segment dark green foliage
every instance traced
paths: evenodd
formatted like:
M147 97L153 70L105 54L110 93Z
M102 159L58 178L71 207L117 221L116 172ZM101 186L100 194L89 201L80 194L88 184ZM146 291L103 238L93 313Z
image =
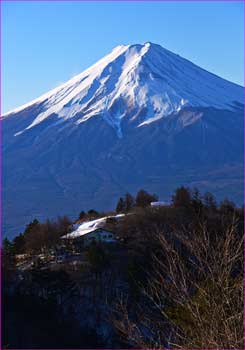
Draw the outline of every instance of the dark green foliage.
M211 193L206 193L203 197L197 189L190 190L184 187L179 187L173 197L173 205L159 207L155 208L150 206L151 201L157 201L157 196L150 194L143 190L139 191L135 200L129 193L119 199L117 206L117 212L131 214L116 218L108 218L106 222L106 228L112 230L120 239L118 244L107 246L103 244L92 243L87 250L82 249L81 256L85 261L84 270L80 267L71 272L69 264L52 265L56 268L66 268L68 272L44 270L45 263L36 266L27 272L29 279L23 289L27 296L21 297L15 306L15 312L21 309L19 321L14 320L14 324L18 328L16 332L8 331L17 334L22 340L22 346L17 340L5 335L5 344L16 345L20 348L25 348L30 338L30 348L44 347L50 345L57 346L80 347L86 344L96 348L97 342L96 333L90 338L91 334L76 330L77 322L75 318L71 327L62 317L59 305L65 304L71 294L77 299L75 286L80 284L90 287L94 284L93 297L93 302L109 291L111 305L118 300L118 290L113 290L113 284L118 278L122 286L120 293L126 297L130 306L130 317L135 317L137 304L141 311L140 315L148 315L150 319L156 317L154 326L151 330L155 335L159 333L159 329L166 330L168 326L164 317L162 328L158 325L159 320L156 309L143 293L148 286L147 282L153 275L154 270L157 283L167 286L164 292L165 313L174 325L181 328L185 333L190 333L195 322L189 311L189 305L195 304L208 322L213 309L212 300L221 298L223 288L210 288L210 294L206 295L195 292L195 288L191 287L190 298L183 303L171 302L170 276L171 267L159 273L156 261L161 262L161 267L165 269L167 258L171 250L163 251L159 238L164 238L175 250L177 255L181 253L179 263L184 263L185 268L189 268L191 261L196 268L189 272L187 281L195 282L195 278L202 278L202 274L196 274L197 262L195 255L196 250L189 251L192 241L200 235L200 231L205 224L206 241L212 247L224 241L224 233L232 222L236 223L237 230L236 235L243 236L243 210L237 207L231 202L225 199L218 208L215 199ZM50 250L60 249L60 237L70 231L71 222L66 216L55 221L47 220L43 223L33 220L26 228L24 234L20 234L11 243L7 238L3 242L3 266L5 272L10 266L15 275L15 254L29 253L34 254L45 251L49 255ZM113 214L99 213L92 209L86 214L82 211L79 219L91 220L95 218ZM235 279L241 273L242 265L237 264L231 271L231 277ZM186 248L180 238L186 231L188 235ZM207 250L204 255L206 260L212 258L212 250ZM55 333L55 338L47 336L49 332ZM27 338L21 337L22 333L26 336L31 333ZM63 331L71 337L60 334ZM177 272L180 264L175 266ZM180 276L176 283L182 280ZM22 303L27 307L22 309ZM19 327L23 333L18 332ZM23 323L23 329L19 326Z
M197 188L194 188L191 195L192 195L191 202L191 204L195 212L195 213L200 214L202 213L203 207L202 199L199 191Z
M203 220L208 217L209 229L214 231L219 225L220 218L219 213L223 215L224 221L227 216L240 213L243 216L243 209L235 208L235 204L226 199L221 203L218 209L215 198L211 193L207 192L202 196L196 187L192 190L182 186L176 190L173 196L173 205L164 207L151 208L149 204L159 198L155 195L149 194L145 190L141 190L137 193L136 200L130 193L126 193L124 197L120 197L116 209L117 213L126 213L131 212L135 215L126 216L120 223L113 219L108 219L106 223L111 225L110 229L114 230L126 239L133 240L139 236L143 245L148 236L150 237L152 245L152 231L157 227L168 231L177 228L186 227L190 225L194 226L201 216ZM71 221L65 215L54 221L48 219L42 224L36 218L27 225L24 233L14 238L13 242L5 241L5 251L11 250L12 254L35 253L54 248L60 243L60 237L70 232L71 226ZM100 213L92 209L86 214L83 210L80 214L81 219L91 220L106 214Z
M127 266L127 280L129 284L130 291L130 297L135 301L139 299L141 290L146 280L145 275L144 265L144 261L143 260L136 256L131 256L129 259Z
M79 215L79 219L81 220L85 218L86 217L86 213L83 211L81 211Z
M96 274L102 272L109 264L109 257L105 249L102 244L95 243L90 245L88 250L87 253L87 259L91 266L91 270Z
M48 219L43 223L39 223L36 219L26 226L24 233L19 235L15 237L12 243L13 247L14 254L31 253L35 253L55 247L60 241L60 237L68 233L70 228L71 222L69 218L65 216L61 217L58 217L56 221L52 221Z
M118 329L122 331L126 339L130 339L137 348L165 348L170 333L173 349L175 344L179 344L179 348L194 348L204 349L206 344L210 344L209 348L225 348L223 344L233 345L227 348L242 348L243 340L243 216L242 210L238 210L229 202L225 201L219 210L203 206L199 192L195 191L191 196L191 206L164 207L157 210L153 208L146 208L125 219L123 232L128 234L130 238L127 244L134 257L140 261L140 265L130 260L128 266L130 293L125 302L126 311L121 307L124 329L121 322ZM141 289L141 278L138 274L138 265L148 278L148 286ZM197 214L193 207L193 202L200 205L203 209L202 217ZM153 338L148 338L147 332L144 332L145 320ZM140 311L133 314L132 309L137 310L137 306Z
M94 209L90 209L87 213L89 217L94 217L95 218L99 216L99 213L95 210Z
M35 219L27 225L25 231L24 230L24 235L28 235L29 233L33 231L38 227L39 227L39 221L36 219Z
M220 206L220 210L222 214L227 215L233 214L235 211L235 204L227 199L225 199L221 202Z
M3 252L7 255L11 255L13 251L13 243L10 242L8 238L4 238L3 243Z
M178 188L177 189L173 197L172 198L173 206L177 208L177 207L190 208L191 206L191 197L190 190L187 188L183 186L182 186Z
M124 213L125 211L125 202L123 198L121 197L120 197L116 207L116 212L119 213Z
M23 254L25 251L25 239L23 234L19 234L21 235L16 236L13 241L14 248L15 254Z
M133 196L129 193L126 193L124 197L120 197L116 207L116 212L119 213L126 213L130 211L134 206L135 204L135 200Z
M59 296L59 303L61 303L62 295L65 299L65 297L73 295L74 284L67 273L63 270L57 271L43 270L43 271L37 268L31 272L32 288L38 288L39 294L44 298L48 298L48 300L56 300Z
M2 253L1 266L3 275L3 279L4 283L7 281L11 280L11 279L14 275L16 266L15 251L15 247L13 243L11 242L6 238L3 241L2 250L1 255Z
M146 191L142 189L137 193L136 198L136 206L138 207L142 207L144 208L150 205L150 203L158 200L158 196L154 194L150 194Z
M204 204L207 209L215 211L217 207L216 199L215 198L213 194L209 192L206 192L204 195Z
M82 329L78 326L77 321L73 313L69 312L68 317L63 314L63 309L61 305L57 304L55 298L51 298L45 299L36 295L30 290L29 295L24 295L17 293L10 295L3 295L3 317L5 321L3 324L3 335L2 340L3 348L22 349L78 349L82 347L87 348L104 348L105 346L94 331L90 329Z
M39 240L40 235L41 237L41 226L38 220L36 219L35 219L27 225L25 231L24 230L25 249L28 252L32 252L37 251L39 250L42 243Z
M125 203L125 211L128 212L132 209L135 203L135 201L133 197L130 193L126 193L124 201Z

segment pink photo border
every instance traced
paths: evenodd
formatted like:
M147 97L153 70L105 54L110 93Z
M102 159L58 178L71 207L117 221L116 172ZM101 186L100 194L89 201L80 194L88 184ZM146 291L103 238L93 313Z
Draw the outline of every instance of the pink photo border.
M99 3L108 2L138 2L136 3L145 2L183 2L181 3L188 2L225 2L239 2L244 3L244 14L243 12L244 20L244 35L245 33L245 0L70 0L7 0L0 0L0 21L1 25L0 30L0 96L2 96L2 60L1 62L2 54L2 3L7 2L101 2ZM1 317L0 322L0 350L2 349L2 237L2 173L2 121L1 123L2 118L0 118L0 240L0 292L0 313ZM0 98L0 117L2 116L2 98ZM84 348L80 348L78 349L55 349L58 350L87 350ZM244 241L244 272L245 270L245 239ZM244 187L243 194L244 202L245 204L245 185ZM244 71L243 83L245 87L245 69ZM245 338L245 316L244 318L244 340ZM206 348L202 350L218 350L211 348ZM193 348L187 348L184 350L196 350ZM243 289L245 294L245 277L244 280L244 287ZM244 160L244 175L245 173L245 158ZM38 349L41 350L55 350L53 349ZM245 154L245 141L244 143L244 156ZM244 58L245 56L245 44L244 46ZM244 122L245 120L245 108L244 110ZM245 302L244 304L244 316L245 314ZM244 95L244 106L245 104L245 93ZM180 350L178 349L170 348L173 350ZM245 124L244 126L244 135L245 133ZM244 228L245 226L245 218L244 220ZM136 350L143 350L141 349L133 349ZM225 350L232 350L230 349L222 349ZM27 349L30 350L36 350L34 349ZM124 348L123 348L123 350L128 350ZM17 348L12 350L18 350Z

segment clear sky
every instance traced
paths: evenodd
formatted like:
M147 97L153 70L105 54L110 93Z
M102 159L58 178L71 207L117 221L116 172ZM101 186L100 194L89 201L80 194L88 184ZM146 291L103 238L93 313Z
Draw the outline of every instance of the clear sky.
M227 79L243 85L244 73L244 17L244 2L176 2L172 1L164 2L82 2L58 2L52 1L46 2L10 1L2 3L2 111L5 112L37 97L84 70L110 51L114 47L121 44L143 43L149 41L156 43L192 61L202 67Z

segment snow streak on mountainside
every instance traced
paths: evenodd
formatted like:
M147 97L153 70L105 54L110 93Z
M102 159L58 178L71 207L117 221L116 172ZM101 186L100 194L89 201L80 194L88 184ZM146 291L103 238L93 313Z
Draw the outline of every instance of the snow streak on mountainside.
M53 115L59 116L55 121L56 125L70 119L77 126L95 116L100 116L116 130L118 136L122 137L121 121L126 118L129 122L135 121L134 125L139 127L153 122L169 115L177 113L185 107L212 107L231 110L236 106L236 102L243 103L243 88L218 77L202 69L188 61L156 44L147 43L143 45L118 46L111 53L83 72L66 83L35 100L8 113L4 117L13 115L34 106L38 106L38 113L33 115L33 120L23 129L17 130L15 137L27 130L32 128Z

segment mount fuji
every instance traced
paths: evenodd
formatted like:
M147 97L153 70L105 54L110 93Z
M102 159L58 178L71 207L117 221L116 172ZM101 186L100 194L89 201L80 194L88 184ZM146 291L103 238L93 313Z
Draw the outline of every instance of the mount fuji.
M158 193L162 199L168 199L173 190L180 185L196 186L204 191L211 191L220 199L226 196L241 204L243 196L243 132L244 88L208 72L185 59L157 45L148 42L142 45L125 45L119 46L92 66L64 84L34 100L9 112L2 116L3 144L3 232L10 237L19 233L28 222L35 217L41 220L59 215L67 214L74 218L83 209L113 209L118 197L128 191L134 193L141 188Z

